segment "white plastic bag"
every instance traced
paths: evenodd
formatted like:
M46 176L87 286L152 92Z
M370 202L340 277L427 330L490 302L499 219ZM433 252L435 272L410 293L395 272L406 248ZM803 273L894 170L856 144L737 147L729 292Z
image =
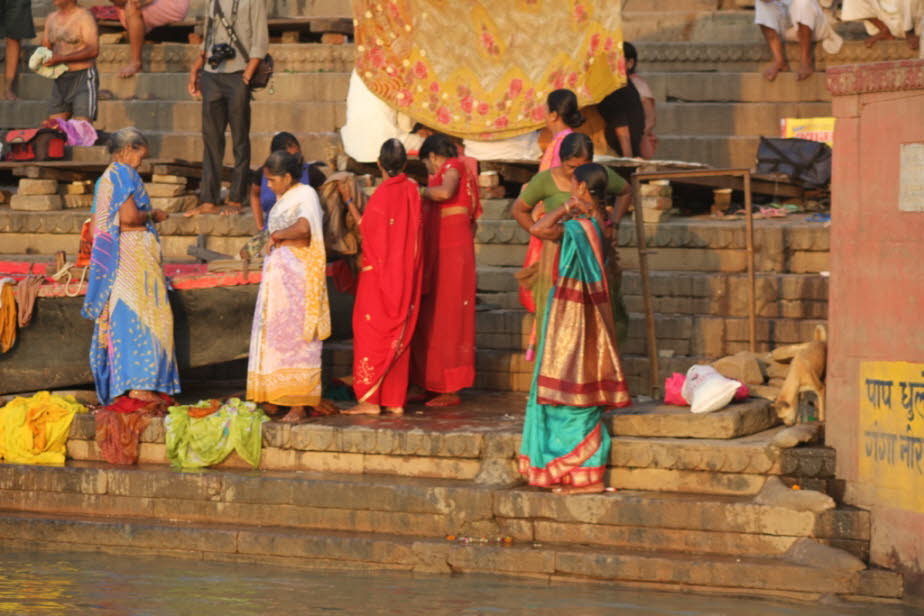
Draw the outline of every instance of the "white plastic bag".
M694 365L688 370L682 390L683 397L690 402L692 413L707 413L722 409L730 403L741 384L737 380L729 379L723 376L710 366L706 365Z

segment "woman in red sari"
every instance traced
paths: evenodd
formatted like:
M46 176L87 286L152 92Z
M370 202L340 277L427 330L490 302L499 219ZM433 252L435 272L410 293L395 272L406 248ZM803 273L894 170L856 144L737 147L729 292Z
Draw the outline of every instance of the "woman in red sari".
M419 321L412 345L412 383L420 388L438 394L427 401L427 406L453 406L460 402L458 391L473 384L475 373L475 324L476 278L473 228L481 210L476 179L459 158L457 148L446 135L434 134L427 138L421 146L419 155L426 165L429 175L428 187L421 192L425 202L424 252L425 256L423 291Z
M359 404L343 412L349 414L379 414L383 406L386 412L403 415L408 386L411 356L408 348L418 320L422 275L422 244L423 220L418 185L403 173L407 160L405 149L399 140L391 139L382 144L378 164L385 178L367 203L359 223L362 240L362 263L353 315L354 355L353 364L353 386Z

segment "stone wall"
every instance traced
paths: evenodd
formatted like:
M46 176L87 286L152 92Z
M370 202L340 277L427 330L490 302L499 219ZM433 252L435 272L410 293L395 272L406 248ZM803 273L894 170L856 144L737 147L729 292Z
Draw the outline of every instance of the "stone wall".
M833 95L836 124L833 185L834 220L831 238L830 338L827 385L827 443L837 448L837 476L846 480L846 501L871 509L873 521L871 560L878 565L905 570L910 591L924 595L924 475L921 471L921 441L906 440L924 437L924 400L909 398L900 383L923 380L924 336L920 315L924 314L924 263L921 239L924 235L924 207L921 194L924 171L924 60L857 65L828 70L828 85ZM884 435L898 442L892 452L871 439L887 431L890 423L900 432ZM892 384L883 390L865 380L872 377Z

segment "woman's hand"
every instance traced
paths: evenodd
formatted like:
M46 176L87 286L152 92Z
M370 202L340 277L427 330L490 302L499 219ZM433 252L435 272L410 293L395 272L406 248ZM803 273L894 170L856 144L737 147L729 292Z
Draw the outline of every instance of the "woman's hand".
M268 256L272 251L279 243L280 240L276 237L276 232L269 234L266 245L265 244L264 253Z
M166 211L158 209L154 209L152 212L152 221L155 223L159 223L169 218L169 214Z
M343 202L347 203L353 200L352 189L350 183L346 182L338 182L338 191L340 195Z

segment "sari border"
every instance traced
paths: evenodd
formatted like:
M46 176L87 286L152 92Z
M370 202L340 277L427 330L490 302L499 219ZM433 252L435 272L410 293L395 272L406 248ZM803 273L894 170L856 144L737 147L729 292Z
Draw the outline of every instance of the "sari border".
M529 484L541 487L549 487L556 484L571 485L579 487L589 485L602 481L606 466L592 467L581 467L602 445L603 440L602 435L603 426L602 421L598 421L596 425L571 452L552 460L544 467L537 467L533 466L528 456L522 454L518 455L518 472L526 478Z

